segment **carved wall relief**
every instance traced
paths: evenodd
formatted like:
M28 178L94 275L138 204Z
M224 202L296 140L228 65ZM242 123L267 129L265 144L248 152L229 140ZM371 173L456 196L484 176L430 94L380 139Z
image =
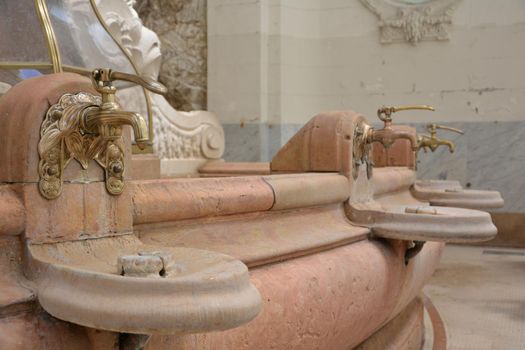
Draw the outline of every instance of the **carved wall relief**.
M452 15L461 0L360 0L364 5L377 16L379 20L380 36L380 42L385 44L389 43L406 41L415 44L423 40L449 40L449 34L448 30L452 22Z

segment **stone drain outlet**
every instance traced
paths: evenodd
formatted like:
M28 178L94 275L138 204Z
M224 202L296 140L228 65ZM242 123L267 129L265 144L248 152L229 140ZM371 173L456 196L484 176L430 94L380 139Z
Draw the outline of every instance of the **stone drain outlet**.
M118 257L118 268L117 270L120 275L130 277L136 277L157 278L166 277L168 273L178 273L183 272L184 269L179 265L173 264L170 253L165 252L141 252L131 255L123 255Z

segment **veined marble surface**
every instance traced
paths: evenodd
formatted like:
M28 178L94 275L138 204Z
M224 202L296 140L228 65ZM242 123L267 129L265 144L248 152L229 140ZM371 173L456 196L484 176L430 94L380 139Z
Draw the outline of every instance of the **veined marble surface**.
M137 0L134 6L145 26L156 32L160 39L163 61L159 77L160 81L169 89L166 98L175 109L187 111L206 109L207 87L207 33L206 0Z
M418 155L418 178L427 179L458 180L466 188L492 190L500 191L505 201L505 207L494 211L519 213L525 211L525 183L523 172L525 165L525 122L480 122L446 123L446 125L465 130L465 136L441 130L437 136L456 142L456 152L451 154L446 147L441 147L433 153L420 151ZM273 156L303 125L297 124L287 124L268 126L260 124L245 124L242 128L237 124L225 124L224 128L226 136L226 149L224 157L228 161L270 161ZM411 124L420 132L426 132L426 123Z
M277 152L303 125L298 124L283 124L271 127L265 124L245 124L241 126L238 124L223 124L226 142L224 157L225 161L248 162L269 162Z

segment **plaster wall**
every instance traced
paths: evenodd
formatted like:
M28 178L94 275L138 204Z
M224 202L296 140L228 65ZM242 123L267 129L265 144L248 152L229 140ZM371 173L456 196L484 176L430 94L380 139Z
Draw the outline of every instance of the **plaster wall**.
M520 0L462 0L455 11L448 41L423 41L415 45L408 43L381 44L377 17L357 0L208 0L208 108L220 117L226 132L226 161L269 161L275 153L303 124L319 111L352 109L365 114L371 123L376 121L375 112L380 105L428 104L436 106L437 112L406 112L393 116L396 122L415 125L422 132L429 121L465 128L466 135L461 137L445 132L442 137L454 139L459 147L453 156L443 149L431 154L420 154L419 178L457 179L466 187L500 190L506 200L505 212L525 212L525 202L519 197L525 190L525 183L519 178L525 157L521 150L525 149L525 71L522 58L525 53L525 3Z

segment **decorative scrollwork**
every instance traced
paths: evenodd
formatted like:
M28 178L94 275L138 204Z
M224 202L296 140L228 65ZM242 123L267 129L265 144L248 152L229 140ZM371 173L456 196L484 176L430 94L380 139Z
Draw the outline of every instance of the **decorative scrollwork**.
M115 141L109 141L106 146L105 153L102 157L98 157L104 159L104 165L106 177L106 188L109 193L116 195L122 193L124 184L123 175L124 167L124 163L123 148L120 139Z
M75 94L66 94L61 97L58 103L50 107L41 126L38 148L40 159L38 169L40 178L39 185L40 192L46 199L55 199L61 194L63 179L63 172L70 161L74 159L79 162L83 169L88 169L89 164L93 159L104 168L106 173L106 188L110 194L117 195L123 191L123 175L124 169L122 140L120 136L109 138L87 132L82 127L81 122L83 114L91 108L98 108L102 102L100 97L84 92Z

